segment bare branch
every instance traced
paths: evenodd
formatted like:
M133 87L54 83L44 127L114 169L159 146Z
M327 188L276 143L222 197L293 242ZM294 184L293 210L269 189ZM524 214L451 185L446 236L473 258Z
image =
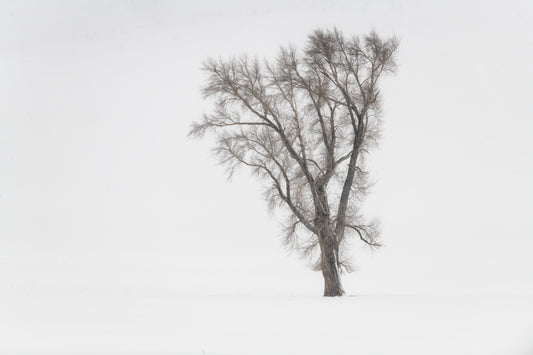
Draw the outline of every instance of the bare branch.
M261 62L257 59L244 56L230 59L208 59L203 65L208 79L201 93L213 104L212 112L191 127L189 135L199 137L209 132L217 137L215 152L230 176L242 165L265 181L265 195L272 208L283 207L288 216L285 226L285 245L313 261L314 266L322 272L326 281L325 295L342 295L338 272L352 270L345 252L347 246L345 229L352 231L367 245L375 248L381 245L377 240L379 232L376 224L365 225L360 215L361 203L371 184L364 168L364 159L370 147L374 146L379 136L380 116L380 100L379 81L383 73L392 72L397 68L394 59L398 44L396 38L382 39L374 32L362 37L346 38L338 29L330 31L316 30L309 36L305 50L300 51L292 47L282 48L276 60Z
M380 243L376 241L379 237L379 231L373 226L354 225L346 224L345 226L355 231L358 235L361 240L365 243L371 247L380 247L383 245Z

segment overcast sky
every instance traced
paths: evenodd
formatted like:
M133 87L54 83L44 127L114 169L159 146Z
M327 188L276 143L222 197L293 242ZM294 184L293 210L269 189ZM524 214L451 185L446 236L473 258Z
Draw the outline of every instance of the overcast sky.
M374 252L354 246L353 257L359 270L343 278L348 294L447 293L533 293L533 195L532 132L533 52L532 5L527 1L223 1L130 1L0 1L0 199L0 287L19 289L38 288L52 291L81 288L153 289L192 294L322 294L322 276L309 270L305 262L281 248L279 222L267 214L259 183L244 170L229 183L209 151L209 142L186 138L190 124L210 108L199 97L202 83L201 62L209 56L224 57L246 53L271 59L281 45L303 46L310 30L336 26L346 34L363 34L373 29L383 36L399 36L398 73L383 80L384 130L380 148L368 157L376 185L366 204L366 215L382 219L384 248Z

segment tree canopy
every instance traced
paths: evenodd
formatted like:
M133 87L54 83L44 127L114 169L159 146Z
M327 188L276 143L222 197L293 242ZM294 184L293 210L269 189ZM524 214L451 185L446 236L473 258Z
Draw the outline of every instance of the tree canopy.
M382 39L374 31L362 37L345 37L339 30L316 30L310 35L303 51L293 47L281 48L277 59L270 61L244 56L227 59L208 59L203 68L208 78L202 94L213 103L212 112L193 125L190 133L198 137L211 130L217 138L215 152L230 174L239 166L245 166L266 182L266 197L270 207L286 209L288 217L284 224L286 233L284 241L287 246L313 259L314 267L323 272L325 280L325 295L339 295L343 293L338 272L351 270L349 256L346 252L347 236L353 235L371 247L379 247L379 230L375 221L366 221L361 212L361 203L369 187L368 173L365 169L365 158L378 139L381 119L381 95L378 84L382 74L396 70L395 58L398 42L396 38Z

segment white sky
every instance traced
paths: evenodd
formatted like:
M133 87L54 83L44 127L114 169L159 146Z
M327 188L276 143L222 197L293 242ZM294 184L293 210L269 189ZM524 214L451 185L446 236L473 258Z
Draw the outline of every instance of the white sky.
M383 242L387 246L376 252L353 248L358 272L344 276L345 289L352 294L441 293L533 293L533 231L532 144L533 34L530 17L533 7L528 1L276 1L129 1L0 1L0 169L0 293L2 288L50 290L100 288L157 289L189 294L248 293L289 294L322 294L322 276L307 269L305 262L281 249L278 222L267 215L259 183L244 172L229 183L209 151L209 142L187 139L188 126L209 109L198 93L202 84L201 61L210 56L228 56L246 53L272 58L280 44L304 45L307 34L315 28L336 26L347 34L361 34L374 28L381 34L401 37L398 74L383 81L384 133L381 146L369 159L377 183L367 205L368 216L379 216L384 226Z

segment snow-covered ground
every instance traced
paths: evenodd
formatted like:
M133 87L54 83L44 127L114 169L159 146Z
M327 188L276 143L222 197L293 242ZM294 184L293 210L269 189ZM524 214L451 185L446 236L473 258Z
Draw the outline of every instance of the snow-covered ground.
M341 354L374 355L533 355L533 184L532 143L533 41L531 24L532 2L524 0L490 1L377 1L229 0L174 1L128 0L101 1L28 0L0 2L0 306L0 355ZM382 142L368 163L377 186L365 205L365 215L382 219L384 248L373 254L354 245L352 253L358 272L342 278L350 297L322 299L320 274L310 272L303 261L281 249L277 219L268 217L259 184L244 172L229 183L209 153L209 143L185 139L191 123L208 111L208 103L201 100L202 62L209 57L230 57L244 53L272 59L281 44L302 47L310 30L335 26L348 35L366 34L372 27L383 37L394 34L401 38L398 74L383 82L384 126Z
M99 290L81 288L77 290L13 289L2 291L0 309L0 354L11 354L115 354L307 354L416 355L533 355L533 297L520 296L350 296L332 299L315 296L251 296L239 295L185 296L168 292L143 292L132 290Z

